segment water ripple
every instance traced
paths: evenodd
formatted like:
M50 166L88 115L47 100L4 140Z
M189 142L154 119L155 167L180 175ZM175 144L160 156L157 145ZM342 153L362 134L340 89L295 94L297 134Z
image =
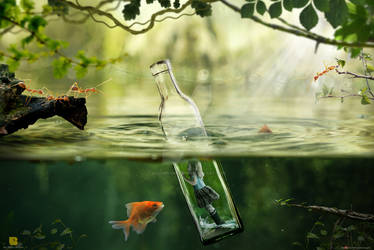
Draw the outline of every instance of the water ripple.
M52 159L82 157L101 158L106 157L157 158L181 156L246 156L251 155L274 156L330 155L341 156L374 156L374 120L358 118L360 121L320 120L293 118L261 117L249 117L245 119L229 115L210 118L205 124L210 138L190 138L186 141L172 142L165 140L156 116L137 116L95 117L85 131L80 131L57 118L40 121L31 127L0 139L0 148L1 158ZM272 129L273 133L265 134L257 132L265 123Z

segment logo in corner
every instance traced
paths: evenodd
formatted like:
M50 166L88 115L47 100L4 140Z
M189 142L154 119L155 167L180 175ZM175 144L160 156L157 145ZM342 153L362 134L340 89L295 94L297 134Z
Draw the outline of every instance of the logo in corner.
M14 246L18 245L18 238L16 237L9 237L9 244L10 246Z

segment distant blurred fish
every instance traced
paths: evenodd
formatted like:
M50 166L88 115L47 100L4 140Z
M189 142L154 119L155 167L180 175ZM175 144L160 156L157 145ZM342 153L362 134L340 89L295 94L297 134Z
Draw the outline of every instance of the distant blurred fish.
M128 219L123 221L109 221L113 229L123 229L126 241L128 237L130 230L131 225L135 231L139 234L143 233L146 227L149 222L156 222L156 217L161 210L163 209L164 205L162 202L152 201L144 201L140 202L134 202L126 204L127 212Z

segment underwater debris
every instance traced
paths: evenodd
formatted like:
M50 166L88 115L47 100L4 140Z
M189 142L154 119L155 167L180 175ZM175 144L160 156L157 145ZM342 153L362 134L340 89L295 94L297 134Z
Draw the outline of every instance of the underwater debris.
M87 122L87 110L85 104L87 99L83 98L75 98L71 96L66 96L59 98L51 98L22 95L22 93L25 89L23 81L15 78L15 73L9 72L8 65L4 64L0 64L0 136L2 136L13 133L22 128L26 129L29 125L33 124L40 118L45 119L57 115L62 117L78 128L82 130Z

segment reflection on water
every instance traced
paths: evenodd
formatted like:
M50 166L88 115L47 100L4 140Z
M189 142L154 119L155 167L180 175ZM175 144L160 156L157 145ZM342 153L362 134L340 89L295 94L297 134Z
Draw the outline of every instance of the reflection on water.
M92 160L76 162L66 161L44 161L40 162L18 161L2 161L0 169L0 195L1 199L0 214L0 244L8 245L8 236L14 236L24 243L21 232L26 229L32 231L41 225L47 239L33 240L33 246L53 239L51 222L60 219L71 229L75 239L82 235L88 235L79 241L77 249L208 249L294 249L293 242L305 242L306 233L311 229L315 221L322 220L328 228L332 227L337 218L325 215L322 219L320 214L295 208L279 207L274 200L292 198L297 202L334 207L368 213L372 213L374 192L372 159L346 158L239 158L220 158L227 181L245 227L245 231L209 246L203 247L175 175L171 162L147 162L124 160ZM133 234L125 243L122 231L112 229L107 222L114 218L126 218L125 204L136 200L147 200L162 201L166 206L157 218L157 223L150 223L144 233L139 235ZM63 229L59 227L56 236L60 242L70 244L69 235L60 235ZM201 219L201 228L209 228L213 222ZM311 249L316 249L315 244L319 241L311 241Z
M59 118L41 120L31 127L0 139L0 146L1 158L50 159L55 158L94 157L92 158L109 157L150 158L193 156L216 156L261 155L265 156L298 155L319 156L323 155L352 156L374 156L374 117L368 117L346 120L324 119L312 119L289 117L272 117L251 115L247 117L228 115L219 115L205 119L206 127L210 138L190 139L186 137L187 142L169 144L165 141L156 116L130 116L90 117L88 126L85 131L79 131L66 122ZM263 124L267 124L274 133L270 134L257 133Z

